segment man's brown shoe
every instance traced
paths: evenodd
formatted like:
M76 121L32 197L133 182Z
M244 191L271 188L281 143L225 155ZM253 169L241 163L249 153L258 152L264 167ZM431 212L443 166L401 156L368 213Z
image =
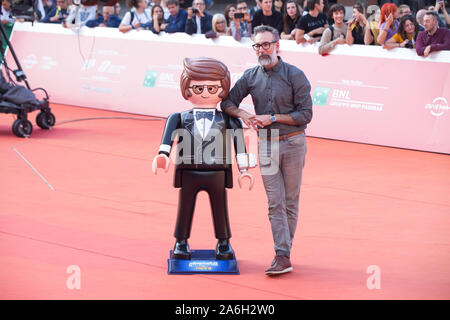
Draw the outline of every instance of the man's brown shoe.
M285 256L279 255L277 255L274 260L272 264L269 268L266 269L265 274L268 275L274 275L286 273L292 271L292 266L289 258Z

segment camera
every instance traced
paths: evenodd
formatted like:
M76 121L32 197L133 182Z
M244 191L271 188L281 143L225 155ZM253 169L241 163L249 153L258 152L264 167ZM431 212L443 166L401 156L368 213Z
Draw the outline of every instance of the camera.
M239 19L244 18L244 13L235 13L234 16L234 18Z
M198 14L199 12L199 10L195 8L192 8L193 15L194 14Z
M410 41L409 41L405 44L405 48L407 48L412 49L413 47L413 43Z

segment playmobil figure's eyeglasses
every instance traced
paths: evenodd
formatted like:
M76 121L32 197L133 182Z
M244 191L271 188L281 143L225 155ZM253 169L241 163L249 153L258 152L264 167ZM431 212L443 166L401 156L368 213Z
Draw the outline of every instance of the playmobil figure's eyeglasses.
M217 85L194 85L188 88L192 89L194 93L198 95L202 94L205 87L207 88L208 93L213 94L217 93L218 89L223 87Z
M275 43L278 41L274 41L270 42L265 42L260 44L258 43L253 44L252 46L255 51L257 51L261 49L261 46L264 50L268 50L270 48L271 44Z

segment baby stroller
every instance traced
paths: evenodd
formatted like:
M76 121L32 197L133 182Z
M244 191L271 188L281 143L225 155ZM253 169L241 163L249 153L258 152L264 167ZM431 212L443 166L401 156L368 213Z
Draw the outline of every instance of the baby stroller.
M49 99L47 92L41 88L31 89L14 51L3 27L0 22L0 31L8 46L16 64L18 69L13 71L8 66L4 57L4 52L1 52L3 69L7 75L8 81L4 77L3 72L0 72L0 113L15 114L17 117L12 126L12 132L19 137L27 137L31 135L33 129L33 125L28 119L28 113L38 110L40 111L36 118L36 124L43 129L51 129L55 124L55 117L51 112L48 99ZM38 90L44 91L45 98L41 101L36 98L33 93ZM18 85L13 81L10 75L11 70L14 75L17 82L24 81L26 87Z

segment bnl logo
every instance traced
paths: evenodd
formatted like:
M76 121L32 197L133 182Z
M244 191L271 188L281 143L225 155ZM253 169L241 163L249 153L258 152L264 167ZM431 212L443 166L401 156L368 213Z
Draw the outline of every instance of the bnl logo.
M330 88L322 87L316 87L314 91L313 98L313 105L322 106L326 106L331 89Z
M158 73L159 72L153 71L147 71L144 79L143 86L146 87L154 87L157 79Z

